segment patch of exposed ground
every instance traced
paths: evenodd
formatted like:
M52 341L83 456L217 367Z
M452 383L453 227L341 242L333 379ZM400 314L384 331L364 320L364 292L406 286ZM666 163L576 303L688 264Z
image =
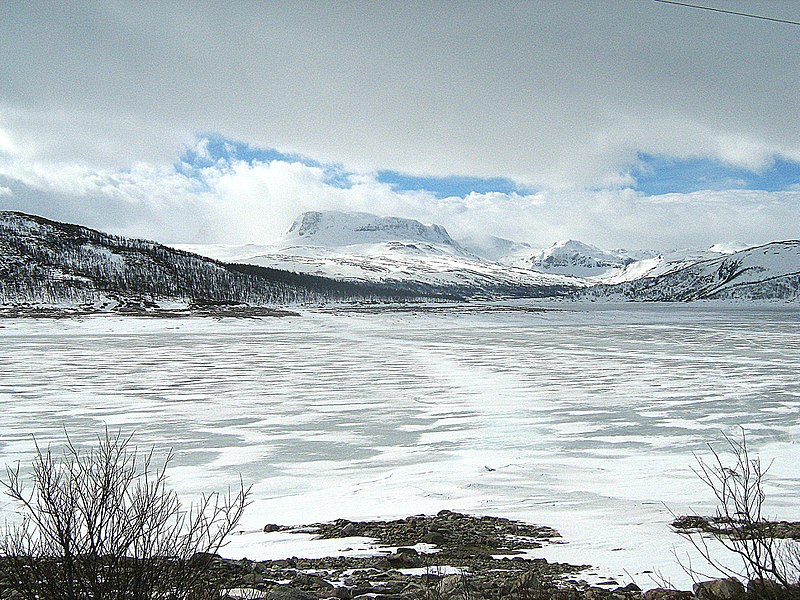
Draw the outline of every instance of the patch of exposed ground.
M686 515L688 516L678 516L671 524L676 531L685 534L699 532L732 537L747 538L761 537L763 538L800 540L800 522L778 521L764 521L760 523L743 523L735 522L728 517L712 516Z

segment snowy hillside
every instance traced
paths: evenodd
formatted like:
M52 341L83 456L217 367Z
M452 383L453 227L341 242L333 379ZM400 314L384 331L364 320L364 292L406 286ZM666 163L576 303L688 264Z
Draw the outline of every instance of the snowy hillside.
M40 304L102 309L151 309L166 301L186 304L243 303L260 306L305 301L366 298L407 298L418 293L349 282L342 282L283 271L247 266L228 265L197 255L167 247L154 242L111 235L80 226L61 223L21 213L0 211L0 305Z
M738 299L749 300L779 298L796 301L800 299L800 241L785 241L772 243L708 259L693 261L687 258L683 261L669 261L654 259L653 268L637 278L611 285L600 285L587 290L586 294L592 296L617 296L633 300L658 301L685 301L703 299Z
M513 264L503 259L507 258L532 251L531 245L523 242L518 242L490 235L482 236L475 235L465 238L458 238L459 245L471 254L488 261L499 262L507 264Z
M717 245L705 250L684 249L656 255L629 263L622 268L608 273L598 278L600 282L610 284L621 283L647 277L656 277L677 271L702 261L712 260L723 257L731 253L714 250Z
M636 260L632 252L603 250L574 240L557 244L544 251L532 252L526 246L498 238L484 243L482 252L511 250L500 262L484 259L455 242L443 227L410 220L355 213L304 213L276 244L235 246L183 246L177 250L149 241L125 238L20 213L0 212L0 304L40 303L103 306L150 306L163 301L243 303L260 306L301 301L354 300L396 300L426 298L469 299L582 297L645 301L678 301L713 298L800 300L800 241L777 242L728 254L710 251L684 251ZM506 264L515 255L518 264Z

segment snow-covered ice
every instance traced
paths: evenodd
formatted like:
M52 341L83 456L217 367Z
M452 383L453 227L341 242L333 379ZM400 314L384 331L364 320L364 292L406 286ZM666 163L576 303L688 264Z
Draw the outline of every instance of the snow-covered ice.
M688 545L670 530L671 512L710 514L712 497L691 471L697 453L744 425L753 449L766 459L774 459L768 491L769 512L786 519L800 519L800 379L800 320L796 305L751 306L554 303L543 313L480 310L390 311L378 312L302 310L302 316L277 319L149 319L108 316L63 320L7 319L0 322L0 462L29 461L35 433L39 443L61 442L64 427L79 444L93 438L104 426L136 432L137 445L175 449L170 483L186 496L226 488L242 477L254 494L241 531L224 552L253 559L314 552L359 552L371 550L368 540L329 540L323 550L307 537L260 533L265 523L298 524L338 518L389 518L448 509L512 517L557 528L566 542L534 551L535 556L594 565L601 574L652 586L649 570L682 584L688 580L672 553L685 554ZM9 510L7 499L0 499L0 510Z

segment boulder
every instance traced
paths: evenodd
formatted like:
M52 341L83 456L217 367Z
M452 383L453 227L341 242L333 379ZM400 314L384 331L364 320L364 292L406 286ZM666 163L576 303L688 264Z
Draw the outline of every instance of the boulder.
M700 600L740 600L744 599L746 593L744 585L738 580L734 578L726 578L707 581L694 584L693 589L695 596Z
M684 591L662 588L655 588L645 592L643 596L643 600L691 600L694 598L694 594L688 591Z
M418 553L414 548L398 548L396 553L390 554L386 556L383 562L386 567L391 569L412 568L420 567L422 563Z
M750 580L747 584L747 593L749 597L757 599L777 599L791 596L786 592L789 591L777 582L765 579L759 579L755 580Z
M328 593L329 597L336 598L339 600L349 600L352 598L353 594L351 589L347 587L336 587Z
M296 587L301 588L312 588L326 590L332 590L334 586L323 578L316 575L303 573L299 573L293 577L291 584Z
M466 598L471 596L470 591L472 587L467 576L460 574L454 574L443 577L437 588L438 596L442 600Z
M297 589L289 585L281 585L270 590L266 600L317 600L317 595Z
M422 538L422 542L435 545L440 546L444 545L446 541L445 537L438 531L428 531Z

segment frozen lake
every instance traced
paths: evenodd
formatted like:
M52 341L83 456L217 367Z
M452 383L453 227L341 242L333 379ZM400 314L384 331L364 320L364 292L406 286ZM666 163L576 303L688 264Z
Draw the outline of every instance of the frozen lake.
M711 495L692 473L693 453L707 454L706 444L745 427L753 449L767 459L775 458L768 490L770 513L800 520L800 312L796 306L632 305L562 304L540 313L515 310L451 310L380 312L302 310L302 316L277 319L154 319L106 316L59 320L0 320L0 462L29 461L34 433L40 443L62 441L64 426L78 442L89 440L106 425L132 432L139 446L174 447L176 457L170 481L185 495L224 489L241 477L254 485L254 502L245 515L245 533L234 540L225 553L259 559L298 549L289 542L259 532L266 522L297 524L323 520L398 517L447 509L517 518L558 528L567 543L537 551L542 557L596 565L604 573L652 587L649 572L654 570L680 584L687 580L672 553L684 554L686 544L668 529L671 513L712 512Z

